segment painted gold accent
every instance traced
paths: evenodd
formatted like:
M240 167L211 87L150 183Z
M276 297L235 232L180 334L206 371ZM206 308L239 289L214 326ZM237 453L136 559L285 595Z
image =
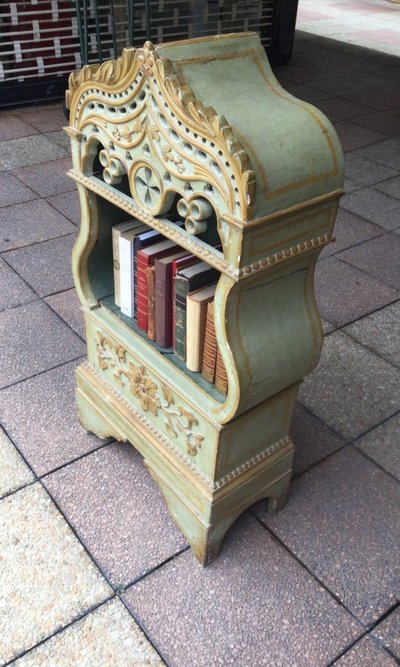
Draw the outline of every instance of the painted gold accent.
M97 139L107 145L107 136L130 142L141 126L137 114L147 114L146 132L152 141L152 156L166 168L171 160L175 167L177 179L185 173L185 180L189 180L194 171L196 151L202 151L207 158L203 166L206 170L208 183L221 193L221 207L225 201L230 207L220 212L238 213L244 220L251 218L255 196L255 177L247 154L224 117L218 114L213 108L204 106L195 96L192 90L180 81L169 59L161 57L151 42L146 42L142 49L125 49L119 59L98 65L87 65L79 72L70 75L67 105L71 111L71 125L80 131L91 132L90 122L95 122ZM161 124L166 122L183 144L175 144ZM161 151L154 144L160 143ZM160 102L160 95L164 103L163 107ZM189 152L184 153L186 144ZM99 105L103 113L98 112ZM123 123L123 129L118 128Z
M340 198L344 193L344 189L340 188L340 189L327 193L286 208L282 209L261 217L244 224L241 220L230 215L225 215L224 218L231 224L241 229L250 229L250 227L261 226L280 219L284 219L293 216L302 211L313 208Z
M125 386L125 380L129 385L131 393L139 401L144 412L149 412L156 418L160 410L165 418L165 428L172 437L184 440L188 454L192 457L196 455L205 437L193 430L198 424L198 420L193 414L181 405L175 407L175 401L173 393L164 383L160 383L160 387L151 379L148 369L143 365L127 361L127 351L122 345L114 344L103 332L97 331L98 338L96 345L99 366L102 370L113 369L114 378L121 386Z
M284 187L273 190L269 190L267 176L263 165L259 161L257 164L263 184L263 194L269 198L278 196L284 193L303 188L306 185L325 180L331 176L336 176L338 173L338 166L336 152L332 143L332 140L326 126L310 104L305 103L292 96L283 89L278 82L270 79L267 75L264 68L263 63L255 48L238 51L214 54L189 58L180 61L176 64L179 68L181 78L183 78L182 66L186 64L202 65L205 63L214 61L239 59L248 57L252 59L266 85L278 97L282 98L287 102L300 108L313 118L320 128L323 136L327 142L328 148L332 158L332 170L304 180L296 183L292 183ZM253 160L255 160L256 152L250 145L248 140L241 136L236 129L236 133L240 141L244 141L250 148Z

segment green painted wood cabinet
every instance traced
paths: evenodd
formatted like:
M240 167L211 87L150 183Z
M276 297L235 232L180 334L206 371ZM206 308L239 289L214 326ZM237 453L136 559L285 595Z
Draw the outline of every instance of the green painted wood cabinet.
M286 499L290 482L294 449L289 433L299 382L318 364L323 336L313 288L314 267L320 250L330 242L343 181L343 158L338 139L328 119L315 108L285 92L275 79L256 33L244 33L197 39L127 50L119 60L88 66L70 77L67 104L70 109L70 125L66 130L72 141L73 168L69 173L78 186L83 220L72 258L74 279L85 317L87 340L87 361L77 369L77 402L81 425L97 434L131 442L143 455L146 465L164 494L171 514L188 540L196 557L205 564L216 556L227 529L248 506L266 497L271 511L280 510ZM112 226L134 216L220 271L214 304L217 340L228 375L228 392L225 398L173 354L159 348L113 305ZM167 214L177 208L186 218L184 228L178 227ZM146 175L152 181L149 193L138 186Z

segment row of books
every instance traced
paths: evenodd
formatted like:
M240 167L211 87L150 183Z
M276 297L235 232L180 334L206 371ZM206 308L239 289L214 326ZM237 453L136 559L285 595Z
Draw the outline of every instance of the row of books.
M134 219L112 227L114 279L114 295L115 303L127 317L136 319L137 327L146 332L148 337L164 348L173 348L175 354L186 363L188 370L200 372L207 381L214 384L219 392L227 394L227 376L216 341L214 319L214 296L219 272L162 235L141 222Z

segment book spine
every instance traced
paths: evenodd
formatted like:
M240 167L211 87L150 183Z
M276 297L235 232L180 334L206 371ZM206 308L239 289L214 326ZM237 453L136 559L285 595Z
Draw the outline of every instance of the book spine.
M187 322L186 327L186 364L188 369L195 372L202 371L202 364L203 354L208 303L192 300L189 295L187 298L187 303L186 318Z
M133 282L134 278L133 273L133 249L132 244L129 239L126 239L121 235L119 241L120 265L120 294L121 310L123 314L131 318L134 316L134 306L133 297L134 287Z
M216 363L215 372L215 387L221 394L226 395L228 386L228 380L225 366L223 362L219 347L217 347Z
M175 279L177 271L193 263L196 259L194 255L190 254L184 257L173 262L172 266L171 283L171 295L172 317L172 344L174 348L175 334L175 326L176 322L175 309Z
M134 245L133 269L134 275L134 317L137 318L137 255L138 249L136 245L136 242L137 238L135 238Z
M174 328L174 352L179 358L185 361L186 359L186 314L187 296L189 288L189 281L176 276L174 282L175 289L174 292L175 295L174 300L175 305L174 312L174 319L175 323Z
M168 276L171 270L171 265L155 260L155 323L156 343L165 348L171 347L172 343L172 320L171 297L171 291L168 287Z
M134 244L134 257L133 261L134 265L134 283L135 287L134 294L134 316L137 317L137 255L140 250L152 244L162 240L163 238L162 234L153 230L149 231L135 237Z
M137 326L143 330L147 331L148 327L148 304L147 281L147 269L149 265L147 256L142 256L139 251L137 259Z
M215 332L214 313L214 306L213 302L209 302L207 308L207 314L205 335L204 342L204 348L202 366L202 374L205 380L213 384L215 377L215 372L217 349L217 344Z
M153 266L148 267L146 272L147 276L148 307L148 326L147 333L150 340L155 340L155 267Z
M112 231L113 264L114 286L114 296L115 304L120 308L120 264L119 241L119 231L113 228Z

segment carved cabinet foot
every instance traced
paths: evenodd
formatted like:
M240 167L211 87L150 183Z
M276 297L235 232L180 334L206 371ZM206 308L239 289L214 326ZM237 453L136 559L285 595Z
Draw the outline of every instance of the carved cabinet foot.
M101 407L89 394L85 389L85 385L82 381L81 372L81 367L78 367L76 373L77 381L76 400L78 420L82 428L102 439L111 438L120 441L126 441L126 438L121 431L111 419L107 418ZM82 364L82 371L85 365L86 364Z
M267 500L267 504L268 510L271 514L275 514L279 512L285 506L288 496L290 484L291 475L287 475L281 480L275 483L274 487L271 491L271 494Z

